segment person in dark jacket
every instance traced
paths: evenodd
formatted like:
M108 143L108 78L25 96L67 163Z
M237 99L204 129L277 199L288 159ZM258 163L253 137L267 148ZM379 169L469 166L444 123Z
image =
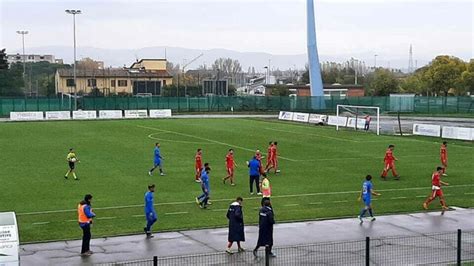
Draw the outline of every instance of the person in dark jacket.
M259 213L259 234L257 244L253 251L253 255L257 257L257 252L260 247L265 246L269 246L270 256L275 257L276 255L271 251L273 244L273 226L275 223L273 209L272 211L270 200L265 199Z
M96 216L93 212L91 207L92 195L87 194L81 202L79 203L77 208L78 212L78 220L80 228L83 230L82 244L81 255L84 256L89 256L94 253L90 250L91 230L90 230L92 223L92 218Z
M233 244L233 242L237 242L238 248L238 252L242 252L246 251L241 247L241 241L245 242L244 225L242 206L243 199L241 197L237 197L236 201L231 204L226 215L229 221L228 245L227 246L226 253L232 254L231 248Z

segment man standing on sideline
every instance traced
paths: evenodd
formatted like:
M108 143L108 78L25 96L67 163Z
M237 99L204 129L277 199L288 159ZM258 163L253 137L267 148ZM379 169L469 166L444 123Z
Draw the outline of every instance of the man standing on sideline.
M250 162L248 160L247 164L249 168L249 178L250 190L250 194L253 195L253 184L254 182L256 187L257 193L257 195L261 195L259 186L260 168L260 163L256 158L256 156L254 156Z
M270 201L271 193L271 185L269 180L266 174L262 174L263 178L261 184L262 199L261 204L263 207L263 203L267 200Z
M228 153L226 156L226 166L227 176L223 178L223 182L225 185L226 180L229 179L230 179L231 185L234 186L235 186L234 179L234 168L237 166L234 159L234 153L233 149L229 149Z
M447 146L447 142L445 141L444 141L441 146L440 151L440 157L443 168L442 173L443 176L447 176L446 171L448 164Z
M275 254L271 252L273 244L273 225L275 224L274 215L271 205L269 200L265 200L259 212L259 232L257 244L253 252L253 254L256 258L259 247L268 246L270 252L270 256L275 257Z
M96 216L93 212L91 206L92 195L88 194L84 196L84 200L79 203L77 208L78 210L78 222L80 227L83 231L82 243L81 254L83 256L89 256L93 254L93 253L90 249L91 232L92 218Z
M442 207L442 214L444 214L445 210L449 209L448 208L446 204L441 186L442 185L449 185L448 183L441 181L441 177L443 169L443 167L437 167L437 171L432 174L432 192L431 194L423 204L423 209L427 210L430 203L438 196Z
M210 196L210 187L209 176L211 168L208 165L204 170L201 176L201 187L203 192L200 196L196 197L196 202L199 206L201 208L207 208L208 203Z
M367 174L366 179L363 183L362 189L359 197L358 200L359 201L363 200L364 204L364 208L361 211L358 217L359 220L361 225L363 223L363 219L366 214L367 210L368 211L371 218L371 221L375 221L376 219L373 214L373 212L371 204L371 199L372 195L379 196L382 194L376 192L373 190L373 186L371 181L372 177L373 176Z
M68 161L69 169L63 178L68 179L69 174L72 174L75 180L79 180L78 179L75 173L75 163L79 161L77 157L73 148L70 148L66 160Z
M365 121L364 130L367 131L369 130L371 119L370 115L366 115L365 117Z
M389 170L392 170L392 174L395 179L398 180L400 179L400 176L397 174L395 166L395 161L398 161L398 159L393 155L394 145L389 145L387 150L386 151L384 159L384 167L383 171L381 175L382 180L386 180L386 177Z
M236 201L231 204L226 215L229 221L228 245L226 251L228 254L232 254L231 248L233 244L233 242L237 242L238 252L242 252L246 251L241 247L241 242L245 242L244 223L243 213L242 208L242 204L243 200L241 197L237 197Z
M162 160L164 160L165 159L161 156L160 147L160 143L157 142L155 145L154 152L154 167L149 171L149 175L152 176L153 171L158 167L159 167L160 175L163 176L165 175L162 169Z
M202 163L202 149L198 148L200 149L197 149L197 152L195 156L195 182L200 182L200 179L203 168Z
M144 209L147 223L145 228L144 226L144 230L147 238L152 238L153 236L151 232L151 228L153 225L157 220L157 216L156 212L154 208L154 197L155 185L153 184L148 186L148 192L145 193L144 202L145 200L145 205Z

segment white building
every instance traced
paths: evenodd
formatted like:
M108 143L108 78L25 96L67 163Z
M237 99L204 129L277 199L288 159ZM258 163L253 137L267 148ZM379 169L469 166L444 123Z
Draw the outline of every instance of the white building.
M43 61L51 63L58 63L62 62L62 59L55 59L54 55L42 55L30 54L26 54L25 57L25 61L26 63L30 63L43 62ZM7 54L7 61L9 64L14 63L22 63L23 61L23 55L21 54Z

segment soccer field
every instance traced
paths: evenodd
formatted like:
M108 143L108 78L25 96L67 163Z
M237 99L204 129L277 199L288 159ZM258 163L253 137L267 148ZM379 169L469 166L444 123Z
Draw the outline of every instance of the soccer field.
M97 215L92 232L94 237L123 234L142 233L145 222L143 211L143 196L148 184L156 183L155 203L159 219L154 227L155 231L223 226L227 225L226 212L229 203L237 196L244 197L245 224L257 223L260 196L249 196L248 170L244 162L251 158L257 148L265 152L269 141L278 141L281 174L270 174L273 204L277 222L350 216L357 216L361 207L357 199L365 174L374 175L374 189L383 194L373 201L375 215L393 213L422 211L422 203L431 191L431 174L439 163L440 138L379 136L369 133L349 131L337 131L332 127L322 127L259 119L169 119L157 120L84 121L8 123L0 124L1 170L1 190L0 211L15 211L18 217L21 241L26 242L81 238L82 232L77 224L77 204L88 192L94 196L92 206ZM474 207L474 148L472 143L450 141L448 147L449 161L448 176L443 180L451 184L444 189L448 206ZM198 208L194 199L201 192L199 184L194 182L194 156L197 148L203 148L203 161L211 164L211 207L205 210ZM381 181L379 177L383 166L383 157L388 144L396 145L394 155L398 157L397 168L402 180ZM224 185L221 180L225 175L225 154L230 147L235 150L237 186ZM147 173L153 162L153 148L156 141L160 141L166 176L155 175L150 177ZM67 170L66 155L70 147L74 147L81 161L76 168L79 181L63 178ZM429 209L440 209L438 201L434 201Z

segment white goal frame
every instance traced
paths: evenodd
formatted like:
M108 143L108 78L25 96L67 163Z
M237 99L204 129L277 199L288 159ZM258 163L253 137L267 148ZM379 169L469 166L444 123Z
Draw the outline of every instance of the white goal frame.
M371 106L365 106L347 105L337 105L336 114L336 115L339 119L339 113L340 107L352 108L361 109L375 109L377 113L376 122L377 126L376 131L377 135L380 135L380 109L379 107ZM339 128L339 123L337 123L336 125L336 129L338 132ZM357 125L356 123L355 129L357 130Z

